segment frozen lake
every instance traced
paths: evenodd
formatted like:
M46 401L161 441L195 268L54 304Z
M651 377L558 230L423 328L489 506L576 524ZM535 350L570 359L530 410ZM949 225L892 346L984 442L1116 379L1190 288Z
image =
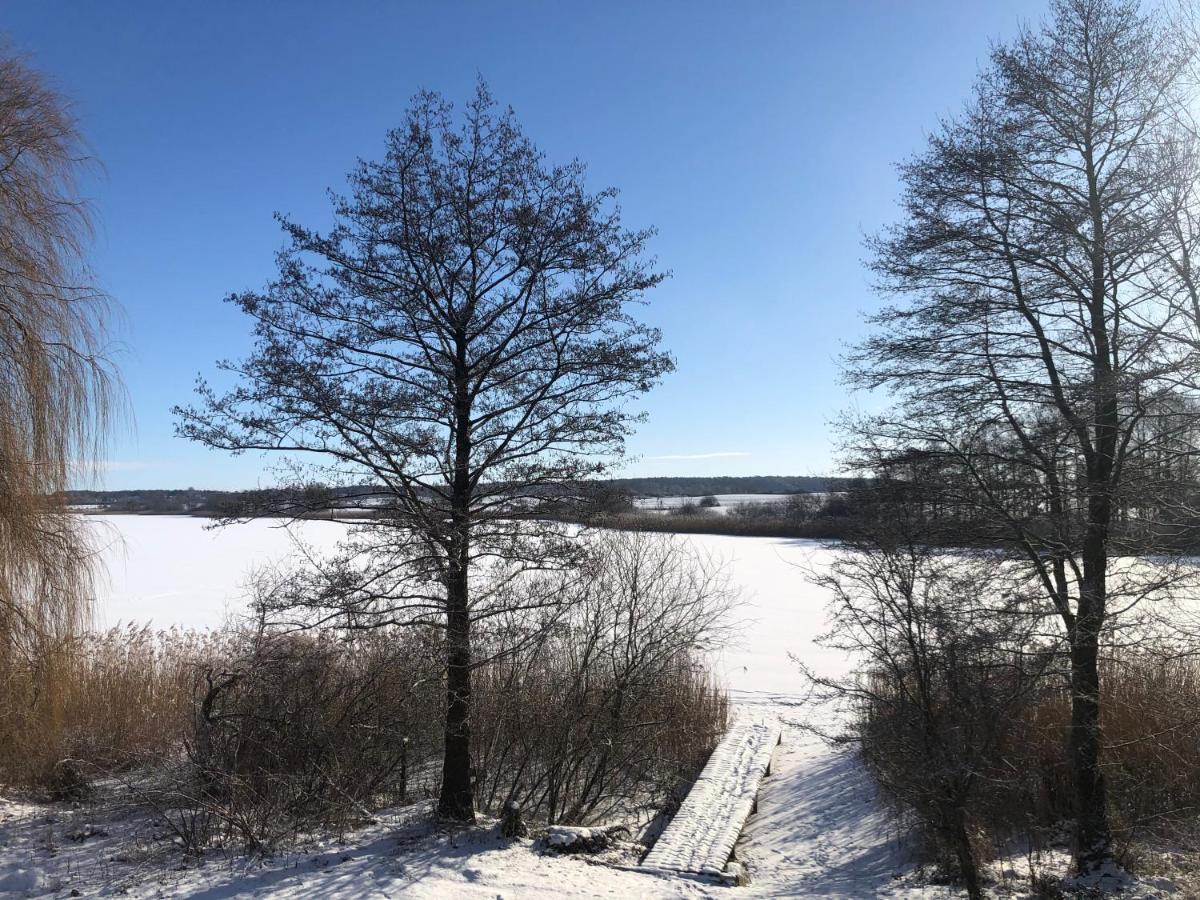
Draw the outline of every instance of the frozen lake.
M159 627L212 628L247 609L247 581L255 569L280 563L306 548L319 553L331 550L346 531L340 523L313 521L285 527L269 520L212 529L208 520L181 516L129 516L89 516L107 573L98 590L96 621L101 628L131 622ZM785 539L695 535L680 539L723 562L732 581L743 594L741 637L721 654L715 664L726 684L740 694L791 695L803 692L804 684L788 654L795 654L816 670L831 674L848 668L844 655L818 649L812 640L825 629L825 596L806 581L803 568L827 563L829 551L814 542Z

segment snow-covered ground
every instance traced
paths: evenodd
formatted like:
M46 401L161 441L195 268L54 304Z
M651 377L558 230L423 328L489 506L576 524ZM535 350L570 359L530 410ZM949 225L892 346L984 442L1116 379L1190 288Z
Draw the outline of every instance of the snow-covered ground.
M732 890L754 897L957 897L956 892L914 880L903 843L889 830L868 776L852 755L834 749L796 728L817 712L801 703L805 687L790 654L827 675L846 671L854 662L814 645L825 624L825 597L805 580L804 569L828 564L828 551L813 543L793 540L702 535L687 538L696 548L721 560L743 595L741 637L715 661L738 706L755 717L776 716L784 722L784 741L763 784L759 808L738 845L737 856L748 864L754 882L747 888L730 888L533 852L529 842L505 843L492 830L436 831L410 808L380 815L378 823L339 842L327 840L304 852L247 867L245 860L178 869L178 852L144 820L115 810L43 808L0 801L0 896L131 896L404 898L718 897ZM245 606L245 579L258 567L277 564L295 552L319 552L334 545L345 529L337 523L312 522L290 531L263 521L211 531L204 520L184 517L93 517L109 574L98 595L98 624L149 623L157 627L215 627Z

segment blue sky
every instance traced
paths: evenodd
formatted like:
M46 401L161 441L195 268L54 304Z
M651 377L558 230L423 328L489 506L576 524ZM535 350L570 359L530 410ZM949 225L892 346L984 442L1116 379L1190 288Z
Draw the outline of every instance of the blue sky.
M481 74L551 159L586 160L594 187L618 186L627 225L659 228L652 250L674 277L651 294L644 318L662 329L679 369L642 403L650 418L631 444L630 475L814 474L834 467L828 422L852 401L839 384L836 359L844 343L861 334L861 314L875 303L863 265L862 237L895 218L896 162L916 151L939 118L959 109L993 40L1011 36L1021 21L1043 15L1045 2L966 0L923 2L560 2L101 3L7 0L0 6L0 32L70 98L103 172L86 185L101 223L93 260L101 282L124 308L121 362L135 421L112 446L105 487L247 487L272 481L263 457L232 458L174 438L170 406L189 401L195 376L248 349L249 324L222 297L266 282L282 240L273 211L319 227L328 222L327 187L340 188L356 157L375 157L415 91L427 87L463 102Z

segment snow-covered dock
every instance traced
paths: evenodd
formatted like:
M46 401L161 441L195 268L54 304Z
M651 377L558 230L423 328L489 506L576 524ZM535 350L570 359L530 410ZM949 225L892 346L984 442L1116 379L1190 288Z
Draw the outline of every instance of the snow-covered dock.
M728 880L732 874L726 870L736 842L746 821L754 809L760 782L769 769L772 753L780 740L781 728L776 720L760 721L745 719L736 722L720 742L678 811L643 861L641 868L659 873L686 875Z

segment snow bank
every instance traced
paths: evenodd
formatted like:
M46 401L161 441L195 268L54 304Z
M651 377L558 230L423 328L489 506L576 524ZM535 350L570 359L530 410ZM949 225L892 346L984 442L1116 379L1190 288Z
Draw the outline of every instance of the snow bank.
M624 825L595 826L591 827L552 825L546 829L545 841L549 848L564 852L579 850L589 852L593 852L607 848L612 840L620 836L626 838L630 837L630 829Z

